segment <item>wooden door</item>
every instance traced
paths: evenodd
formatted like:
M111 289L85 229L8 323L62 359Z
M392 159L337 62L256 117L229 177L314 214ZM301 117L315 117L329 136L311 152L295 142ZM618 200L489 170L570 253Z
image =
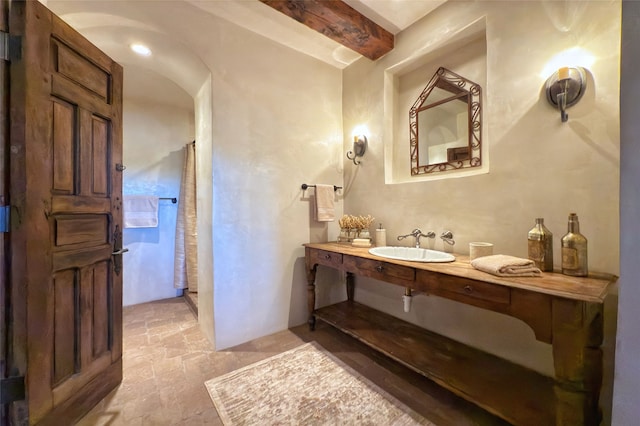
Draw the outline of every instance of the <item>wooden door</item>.
M21 37L21 56L10 62L10 200L11 206L10 255L10 285L12 309L10 363L25 376L27 400L13 404L12 422L23 423L27 415L30 424L71 425L122 381L122 287L121 256L113 253L121 249L121 209L122 187L120 166L122 151L122 68L38 2L15 0L11 2L9 29L12 35Z

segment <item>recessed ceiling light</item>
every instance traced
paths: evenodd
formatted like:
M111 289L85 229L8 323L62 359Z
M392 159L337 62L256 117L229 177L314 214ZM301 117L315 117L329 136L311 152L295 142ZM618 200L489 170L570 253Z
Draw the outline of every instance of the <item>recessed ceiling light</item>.
M151 51L147 46L140 44L133 44L129 46L132 48L131 49L136 53L143 56L150 56L152 52Z

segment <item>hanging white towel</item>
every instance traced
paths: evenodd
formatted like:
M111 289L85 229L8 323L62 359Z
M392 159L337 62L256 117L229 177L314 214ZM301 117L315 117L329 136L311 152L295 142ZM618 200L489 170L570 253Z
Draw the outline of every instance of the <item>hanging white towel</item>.
M124 228L141 228L158 227L158 203L159 197L155 196L131 195L123 196L124 202L123 201L124 224Z
M334 199L334 189L333 185L329 185L317 184L315 188L315 220L319 222L327 222L334 221L335 216Z

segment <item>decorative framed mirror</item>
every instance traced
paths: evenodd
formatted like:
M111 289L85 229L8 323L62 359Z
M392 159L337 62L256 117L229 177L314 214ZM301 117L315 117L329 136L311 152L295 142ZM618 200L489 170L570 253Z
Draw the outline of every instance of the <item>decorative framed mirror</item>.
M440 66L409 111L410 131L411 176L481 166L481 156L482 123L481 118L481 86L445 68Z

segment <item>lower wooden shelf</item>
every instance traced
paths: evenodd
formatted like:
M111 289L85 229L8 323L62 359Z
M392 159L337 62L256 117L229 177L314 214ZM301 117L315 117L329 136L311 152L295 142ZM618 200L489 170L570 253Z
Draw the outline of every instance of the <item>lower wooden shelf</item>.
M538 426L555 424L556 400L554 394L554 379L498 357L429 331L389 315L357 303L347 301L318 309L314 313L316 317L359 340L393 359L490 412L516 425Z

